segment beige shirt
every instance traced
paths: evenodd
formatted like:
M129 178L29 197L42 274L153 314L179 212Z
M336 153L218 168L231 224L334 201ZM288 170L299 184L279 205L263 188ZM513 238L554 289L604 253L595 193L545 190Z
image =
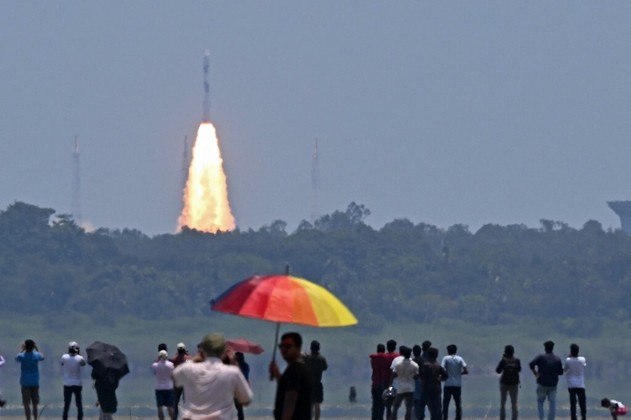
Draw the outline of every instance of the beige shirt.
M247 382L238 367L223 364L219 358L211 357L200 363L188 362L179 365L173 372L173 376L176 386L184 388L185 401L180 412L183 419L199 420L216 419L232 420L233 416L234 404L235 399L242 404L250 403L253 394Z

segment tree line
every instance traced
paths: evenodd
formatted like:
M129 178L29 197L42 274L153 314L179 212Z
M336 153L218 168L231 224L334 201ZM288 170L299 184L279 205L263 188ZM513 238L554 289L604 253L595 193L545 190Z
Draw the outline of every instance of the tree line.
M98 229L88 233L67 214L17 201L0 213L0 283L4 299L0 311L4 315L28 312L65 314L82 313L102 324L116 323L116 314L148 319L201 314L208 311L208 302L237 281L254 274L280 273L288 263L292 273L327 287L349 307L359 319L361 328L378 328L384 320L430 322L443 317L478 323L493 324L531 320L554 324L555 328L570 332L578 329L586 336L597 336L603 318L629 322L628 298L631 294L631 238L617 230L604 231L600 223L591 219L578 230L558 221L542 220L540 227L487 225L472 233L465 224L443 228L398 218L376 230L365 222L371 211L353 202L344 210L325 215L312 222L303 221L293 232L287 232L287 224L280 219L258 229L238 230L214 235L188 229L176 234L163 234L150 237L135 229Z

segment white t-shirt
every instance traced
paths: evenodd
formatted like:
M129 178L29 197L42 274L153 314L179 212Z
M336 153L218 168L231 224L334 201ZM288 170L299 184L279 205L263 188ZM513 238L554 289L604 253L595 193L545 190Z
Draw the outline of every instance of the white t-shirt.
M393 370L396 374L398 383L397 390L398 393L403 393L414 392L415 388L415 383L414 378L419 372L419 367L417 363L409 359L404 359L396 365Z
M61 367L63 378L63 386L82 386L81 373L81 367L86 365L84 358L80 355L64 354L61 358L60 362L62 367Z
M155 390L166 390L173 389L173 383L171 375L174 369L174 364L167 360L160 360L152 364L152 369L156 379Z
M399 363L404 360L404 356L400 355L399 355L392 360L390 368L393 372L395 367Z
M391 363L390 369L393 373L395 371L395 367L404 360L404 356L400 355L393 359ZM395 378L392 383L392 386L396 388L398 390L399 385L398 382L397 378Z
M568 388L585 388L584 377L584 372L586 365L586 358L578 356L580 357L570 357L566 358L564 366L564 370L566 378Z
M180 411L183 418L194 420L210 419L227 420L232 420L235 399L242 404L250 403L253 394L238 366L224 365L219 358L211 357L200 363L188 362L179 365L173 372L174 381L177 386L184 388L185 400Z
M454 386L461 387L461 382L462 370L467 367L467 366L463 358L458 355L448 355L443 357L441 365L446 371L448 375L448 377L444 383L444 386Z

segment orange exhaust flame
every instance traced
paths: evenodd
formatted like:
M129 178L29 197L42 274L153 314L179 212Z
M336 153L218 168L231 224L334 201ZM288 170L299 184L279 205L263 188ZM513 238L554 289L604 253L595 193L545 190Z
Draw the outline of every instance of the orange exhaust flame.
M215 128L210 122L204 122L199 127L192 153L192 159L189 167L189 171L183 198L184 206L178 221L178 232L185 226L204 232L215 233L219 231L231 231L235 229L235 220L229 205L227 187L226 176L223 170L221 154Z

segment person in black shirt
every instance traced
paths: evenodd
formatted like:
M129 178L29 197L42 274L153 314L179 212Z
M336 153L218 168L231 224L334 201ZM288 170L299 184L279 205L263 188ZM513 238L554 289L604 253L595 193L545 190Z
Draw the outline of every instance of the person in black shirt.
M119 378L117 374L108 369L97 369L93 368L91 375L92 379L94 379L94 388L96 392L98 404L101 412L99 418L103 420L110 420L113 418L113 414L117 412L117 401L116 392L119 382Z
M506 416L505 404L506 406L507 395L510 396L511 404L511 420L517 420L518 416L518 392L520 380L521 365L520 360L513 355L515 351L513 345L506 345L504 349L504 353L496 368L496 373L501 374L500 381L500 420L505 420Z
M311 420L312 405L311 396L311 381L308 370L301 358L302 337L297 332L290 332L282 335L279 347L281 355L288 365L282 375L275 361L272 361L269 368L271 377L277 379L278 383L274 411L274 418L277 420Z
M549 404L548 420L554 420L556 408L556 392L559 376L563 374L563 368L561 359L553 353L554 342L548 341L544 343L545 354L541 354L536 357L530 362L529 367L537 379L537 407L540 420L544 420L544 402L547 397Z
M428 357L428 361L423 364L419 371L419 375L422 383L421 392L420 411L417 418L424 419L424 410L426 405L428 406L431 420L442 420L442 410L441 403L442 387L441 382L445 381L448 376L446 371L437 360L438 354L438 349L432 347L427 350Z
M311 382L313 413L314 420L320 420L320 406L323 401L323 393L322 376L323 372L329 368L325 357L320 354L320 343L316 340L312 340L310 347L311 353L304 356L304 362L309 371Z

